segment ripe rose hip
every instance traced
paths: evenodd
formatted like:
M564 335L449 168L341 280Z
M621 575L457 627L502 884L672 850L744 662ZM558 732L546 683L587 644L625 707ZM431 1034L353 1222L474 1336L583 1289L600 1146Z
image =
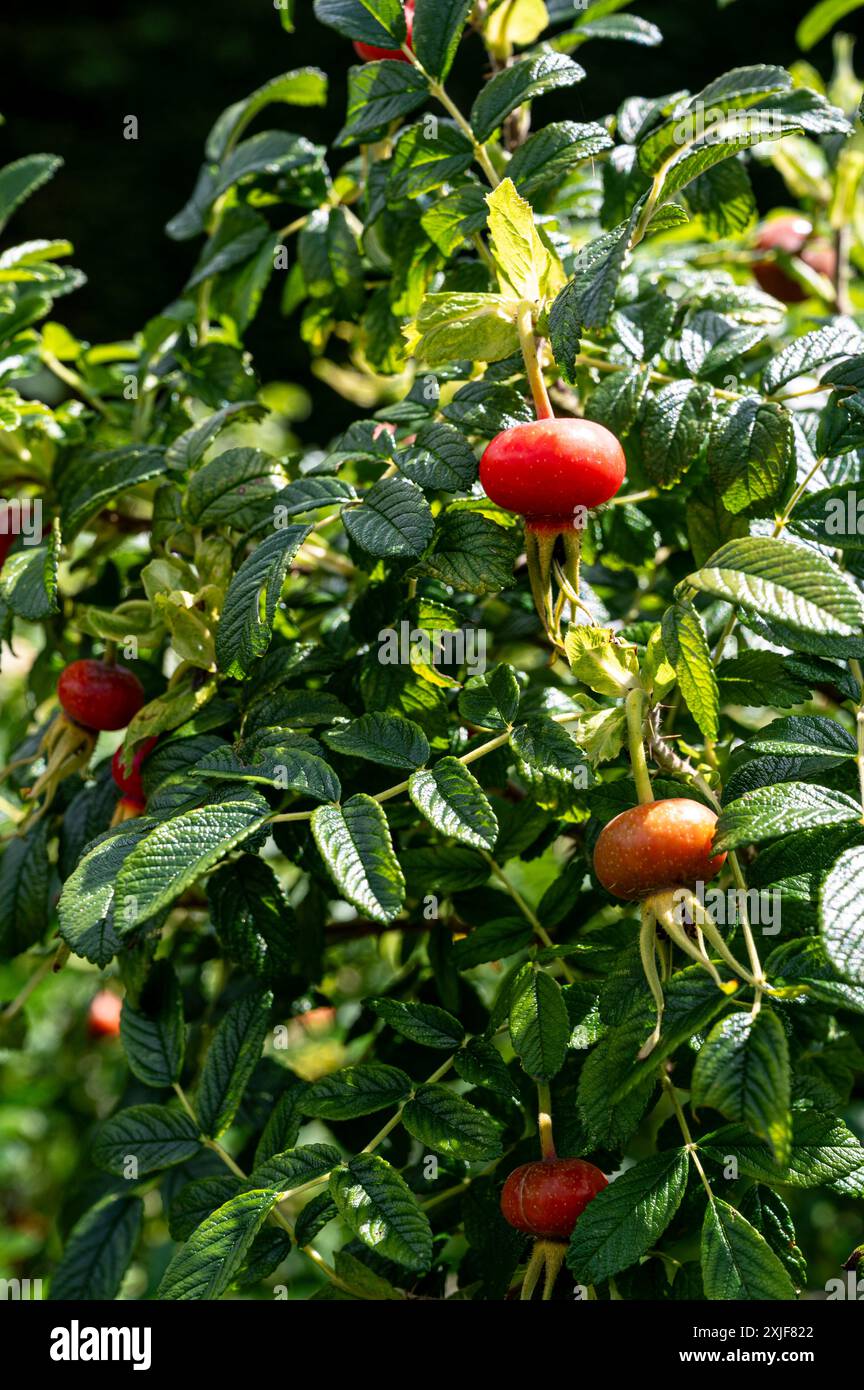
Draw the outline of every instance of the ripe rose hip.
M120 1030L120 1019L122 1008L122 999L112 991L102 990L95 995L90 1004L87 1020L87 1031L90 1038L107 1037L118 1037Z
M594 852L594 868L599 881L609 892L622 899L636 900L680 886L687 887L714 879L726 859L725 853L711 854L717 816L711 809L699 802L686 798L670 798L636 806L620 814L605 826L598 837Z
M618 491L626 473L626 459L618 439L601 424L577 418L551 418L518 425L497 435L486 448L480 463L480 479L487 496L502 508L523 516L534 529L566 530L573 527L577 507L593 508L608 500Z
M58 697L65 712L77 724L95 731L115 731L126 727L144 703L144 690L138 678L127 668L91 659L82 659L72 663L61 674L58 684Z
M767 251L777 250L798 256L809 267L833 281L836 271L836 253L827 243L811 242L814 225L806 218L791 214L772 219L763 226L757 238L756 248ZM775 262L765 260L754 265L754 276L763 290L782 302L789 304L803 302L808 296L808 291L791 277Z
M123 746L119 746L113 755L111 768L114 781L125 797L143 804L146 800L141 778L141 767L149 753L158 741L158 737L152 737L145 740L136 750L133 756L132 769L128 774L123 771Z
M380 60L389 60L406 62L410 61L401 49L389 49L367 44L356 40L353 45L357 54L365 62ZM415 0L405 0L404 7L407 34L405 41L408 47L412 47L412 40Z
M517 1229L542 1239L567 1240L584 1209L608 1184L605 1175L596 1167L583 1159L544 1159L517 1167L506 1180L501 1195L501 1211L508 1223Z

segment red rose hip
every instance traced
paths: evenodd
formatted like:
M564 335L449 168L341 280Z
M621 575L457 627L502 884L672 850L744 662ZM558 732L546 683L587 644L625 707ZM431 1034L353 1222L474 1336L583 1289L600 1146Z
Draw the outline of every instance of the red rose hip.
M122 999L110 990L102 990L93 997L89 1008L87 1022L87 1031L90 1038L109 1037L118 1037L120 1030L120 1018L122 1010Z
M598 1168L585 1160L574 1159L545 1159L520 1166L511 1173L504 1184L501 1196L501 1211L508 1223L517 1229L541 1239L567 1241L579 1217L587 1206L608 1184L606 1177Z
M352 44L358 56L365 62L381 60L389 60L407 62L411 61L401 49L389 49L356 41ZM404 8L407 32L405 41L408 47L412 47L412 40L415 0L405 0Z
M625 476L626 460L619 440L601 424L577 418L548 418L516 426L497 435L486 448L480 463L480 480L487 495L500 507L523 516L530 525L538 529L565 530L573 527L578 508L593 508L609 500L618 490Z
M125 797L143 804L146 800L141 778L141 767L149 753L158 741L158 737L152 737L145 740L136 750L133 756L132 767L129 773L124 772L123 757L123 745L119 746L113 755L111 768L114 781Z
M83 659L74 662L63 671L58 682L58 697L65 712L75 723L93 731L115 731L126 727L144 703L144 690L138 678L128 669L119 665L110 665L94 659Z
M832 247L825 242L811 241L814 225L806 218L795 215L785 215L771 220L762 227L756 241L757 249L767 251L777 250L799 257L807 266L833 281L836 270L836 256ZM754 265L754 275L761 289L786 304L800 303L808 297L808 291L784 271L776 262L765 260Z
M598 837L594 852L594 869L602 885L612 894L626 900L636 900L677 887L710 881L719 873L727 855L711 851L718 816L708 807L690 798L670 798L636 806L620 814L605 826Z

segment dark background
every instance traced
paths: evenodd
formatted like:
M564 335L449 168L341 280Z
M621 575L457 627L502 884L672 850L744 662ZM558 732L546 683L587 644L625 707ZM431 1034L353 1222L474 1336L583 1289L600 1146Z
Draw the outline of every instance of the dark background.
M311 0L297 0L297 32L285 34L270 0L208 0L205 5L174 0L116 0L109 15L102 4L45 0L41 4L8 6L0 24L3 77L0 164L37 150L61 154L66 167L16 214L7 238L68 237L75 245L74 263L86 272L89 284L59 305L57 313L75 334L89 341L113 341L130 336L177 295L197 255L199 242L171 243L163 225L186 201L196 176L206 135L218 112L276 74L308 63L324 67L331 77L327 110L271 107L253 129L282 125L328 144L343 122L346 70L355 58L350 44L314 20ZM713 0L635 0L631 11L658 24L665 42L654 50L611 41L592 41L577 53L589 76L579 87L545 97L537 104L539 120L599 118L615 109L623 97L635 93L652 96L686 87L693 91L729 67L760 61L787 64L799 56L793 32L812 0L741 0L721 10ZM271 290L248 338L263 379L308 379L305 348L293 327L279 317L278 296ZM469 107L481 80L479 42L468 39L448 85L460 105ZM831 62L830 37L808 55L826 76ZM764 206L784 199L780 182L757 189ZM139 118L138 141L123 139L123 121L129 114ZM311 383L314 399L335 405L326 387Z

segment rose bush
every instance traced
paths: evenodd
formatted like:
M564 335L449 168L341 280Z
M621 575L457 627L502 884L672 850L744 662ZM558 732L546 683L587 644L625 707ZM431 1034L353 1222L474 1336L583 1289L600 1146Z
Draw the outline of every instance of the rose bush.
M166 230L190 248L188 281L131 342L81 343L55 317L55 302L81 283L62 240L9 246L1 261L0 479L24 509L43 508L42 526L14 535L0 573L0 620L10 672L0 874L1 1048L28 1048L25 1021L65 979L81 1008L55 1046L73 1046L99 976L124 994L118 1042L99 1049L114 1088L77 1174L79 1195L52 1253L51 1298L115 1298L126 1273L140 1296L204 1300L240 1290L368 1300L529 1295L545 1267L545 1298L793 1300L808 1284L791 1212L809 1189L848 1213L864 1193L861 1092L864 1003L864 553L856 490L864 479L860 84L844 58L832 79L759 61L722 74L701 91L631 98L609 113L576 56L591 39L659 43L657 28L612 2L415 0L410 46L400 0L315 0L326 42L400 53L351 68L343 129L332 150L289 132L291 106L321 106L328 79L314 67L283 73L217 117L192 194ZM259 381L245 339L264 296L280 296L286 332L302 335L314 371L357 407L356 424L318 448L298 445L287 384ZM507 1176L542 1157L593 1181L564 1219L505 1221L500 1200ZM762 234L752 180L768 169L834 256L828 274ZM58 171L38 154L0 171L0 218ZM106 719L81 681L64 701L64 670L134 678ZM637 865L611 821L641 805L660 828ZM582 84L593 119L543 122L543 95ZM445 85L461 44L478 71L476 100L460 111ZM776 300L753 276L772 256L797 293ZM53 409L39 394L48 371L69 391ZM495 493L516 458L518 495ZM848 1214L849 1248L861 1240L860 1217Z

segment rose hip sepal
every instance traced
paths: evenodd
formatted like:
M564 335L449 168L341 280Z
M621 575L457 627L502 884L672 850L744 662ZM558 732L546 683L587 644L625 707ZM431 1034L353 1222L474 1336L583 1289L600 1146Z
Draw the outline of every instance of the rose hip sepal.
M708 807L690 798L671 798L638 805L620 814L607 824L600 833L594 851L594 870L601 884L614 896L627 900L639 900L656 893L709 881L718 875L727 855L713 853L712 845L718 816Z
M567 1241L579 1217L587 1206L608 1184L606 1177L597 1167L582 1159L555 1159L535 1161L518 1167L507 1178L501 1196L501 1211L508 1223L517 1229L543 1240Z
M406 54L400 49L389 49L367 44L360 41L354 41L353 46L359 57L365 62L384 60L411 62ZM406 24L406 37L405 42L408 47L412 48L412 41L415 0L405 0L404 8Z
M96 731L115 731L126 727L144 703L144 690L138 678L128 669L119 665L110 665L94 659L83 659L71 663L61 674L57 688L60 704L67 715L84 728Z

